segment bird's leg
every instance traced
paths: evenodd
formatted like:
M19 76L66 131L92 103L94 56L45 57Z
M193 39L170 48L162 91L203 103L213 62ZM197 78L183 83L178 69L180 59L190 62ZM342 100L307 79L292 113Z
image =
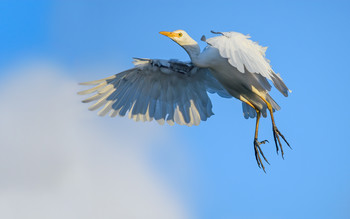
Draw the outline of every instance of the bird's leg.
M260 156L261 155L268 164L270 164L264 155L260 146L261 144L265 144L269 140L265 140L260 142L258 140L258 131L261 114L260 110L256 108L253 104L248 101L248 100L241 96L240 99L240 100L244 102L250 106L256 111L257 115L255 131L254 142L254 146L255 156L258 166L263 169L264 172L266 172Z
M282 156L282 158L284 158L284 154L281 142L279 137L283 137L282 138L289 147L291 148L289 144L285 138L282 134L278 129L275 123L273 113L273 109L270 103L266 101L263 97L260 96L260 97L267 105L267 107L270 113L273 129L273 134L276 147L276 152L278 153L279 148L280 148ZM278 145L277 143L278 141Z
M255 156L257 163L260 169L261 168L261 166L265 173L266 172L260 156L260 154L261 154L265 161L269 164L268 160L267 160L262 151L260 147L261 144L264 144L269 141L265 140L260 142L258 140L258 133L259 121L261 116L261 112L260 111L256 109L257 115L255 131L254 144Z

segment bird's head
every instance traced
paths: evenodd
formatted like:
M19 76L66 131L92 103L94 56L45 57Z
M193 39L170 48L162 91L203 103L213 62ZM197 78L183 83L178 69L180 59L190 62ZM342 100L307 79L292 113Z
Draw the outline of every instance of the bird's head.
M163 31L159 32L159 33L168 37L177 43L181 46L183 46L194 45L198 43L192 39L184 30L178 30L171 32Z
M178 30L171 32L163 31L159 32L159 33L168 37L174 41L182 47L183 47L190 57L192 62L195 62L200 52L200 48L197 42L190 37L184 30Z

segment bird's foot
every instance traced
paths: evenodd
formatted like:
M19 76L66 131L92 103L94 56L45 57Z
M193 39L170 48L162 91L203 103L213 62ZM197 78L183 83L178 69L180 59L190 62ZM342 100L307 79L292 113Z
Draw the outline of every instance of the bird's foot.
M279 148L280 148L283 160L284 158L284 154L281 142L279 137L283 137L282 138L289 147L291 148L291 147L285 138L282 134L277 128L274 124L273 126L273 134L276 147L276 152L278 153Z
M266 140L259 142L256 137L254 140L254 144L255 156L257 163L260 169L261 167L265 173L266 172L260 156L261 155L268 164L269 164L268 160L266 158L263 153L261 148L260 147L261 144L264 144L269 141L267 140Z

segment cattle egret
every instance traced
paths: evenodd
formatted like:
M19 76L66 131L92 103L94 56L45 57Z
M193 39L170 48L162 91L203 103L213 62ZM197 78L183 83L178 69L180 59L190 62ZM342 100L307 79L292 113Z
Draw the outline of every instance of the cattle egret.
M266 117L268 111L272 120L273 134L277 152L281 150L282 158L284 154L280 137L289 145L286 139L276 127L273 111L281 109L269 94L271 87L268 80L272 81L273 85L286 97L290 91L284 83L281 77L273 71L265 54L267 47L263 47L250 40L249 36L236 32L211 32L219 36L207 39L204 35L201 40L207 42L207 46L201 53L198 43L194 40L183 30L177 30L172 32L163 31L159 33L166 36L181 46L189 55L191 62L183 62L176 60L170 60L134 58L135 67L106 78L89 82L81 83L81 85L96 85L92 88L78 93L85 94L95 93L94 95L84 100L84 103L96 101L88 110L94 110L101 108L97 115L103 116L108 113L111 117L127 115L136 121L150 121L155 120L160 124L167 123L171 125L175 123L188 126L199 125L200 121L204 121L212 115L212 104L207 92L216 93L220 96L226 98L234 97L242 101L243 114L246 119L256 117L254 144L255 157L259 167L265 170L261 157L269 164L260 146L268 141L258 141L258 131L260 116Z

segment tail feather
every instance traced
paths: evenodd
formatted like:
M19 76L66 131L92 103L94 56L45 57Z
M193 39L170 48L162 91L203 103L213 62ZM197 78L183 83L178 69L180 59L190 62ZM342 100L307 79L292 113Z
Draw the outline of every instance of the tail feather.
M291 92L291 90L289 90L279 75L274 73L272 77L272 81L275 87L286 97L288 96L288 92Z
M275 110L273 111L277 110L280 110L281 108L273 99L269 94L267 94L266 99L272 106L272 108Z
M242 107L244 118L248 119L249 118L255 118L257 115L255 110L250 106L244 102L242 102ZM268 93L266 96L266 100L270 103L274 111L280 110L280 107L273 99ZM266 103L261 110L261 112L263 117L267 117L267 108Z
M255 118L256 117L256 113L255 109L254 109L250 106L244 102L242 102L242 106L243 114L245 119L251 118Z

